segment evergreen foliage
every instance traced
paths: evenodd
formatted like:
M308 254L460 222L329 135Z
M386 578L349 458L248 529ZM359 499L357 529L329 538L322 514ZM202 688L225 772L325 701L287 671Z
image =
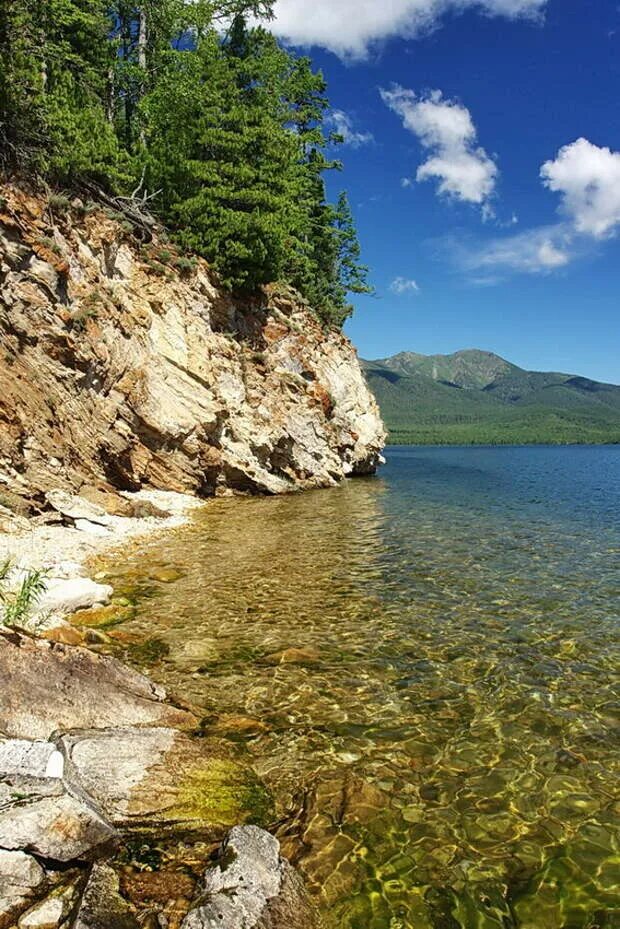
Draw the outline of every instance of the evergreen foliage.
M228 287L250 291L267 282L283 281L296 287L325 323L341 325L350 313L348 294L370 292L349 204L344 193L335 206L327 201L325 174L341 166L325 154L333 139L322 131L328 106L324 77L312 69L311 62L282 48L266 27L248 25L249 17L270 19L272 0L5 0L0 9L0 156L7 167L18 166L55 183L79 187L84 181L124 195L149 193L149 202L182 246L207 258Z

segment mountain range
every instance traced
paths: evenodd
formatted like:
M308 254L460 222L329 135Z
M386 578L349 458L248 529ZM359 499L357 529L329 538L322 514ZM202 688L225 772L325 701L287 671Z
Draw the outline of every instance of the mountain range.
M390 441L395 444L519 444L620 443L620 387L565 373L527 371L491 352L471 348L448 355L425 355L413 352L403 352L388 358L363 362L368 381L376 396L390 434Z

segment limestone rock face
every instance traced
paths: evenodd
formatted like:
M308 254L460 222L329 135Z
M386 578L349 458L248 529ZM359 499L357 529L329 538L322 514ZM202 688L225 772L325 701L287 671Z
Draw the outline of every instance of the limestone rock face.
M191 272L175 269L175 249L154 242L142 248L101 210L82 217L70 211L52 224L44 201L5 184L0 223L0 486L15 497L67 512L67 500L62 494L88 488L89 500L78 510L71 504L69 516L105 531L106 511L98 494L146 487L208 495L230 491L281 493L303 487L330 486L345 477L374 471L385 437L377 406L367 386L353 347L339 332L325 330L292 293L269 290L252 301L237 302L218 289L206 264L200 260ZM54 250L41 244L51 237Z
M85 649L39 640L14 632L0 631L0 678L2 689L0 704L0 731L17 739L48 740L53 733L77 728L102 729L123 726L149 727L156 726L192 729L198 721L192 714L165 703L165 692L146 678L113 659L97 655Z
M320 925L317 913L307 895L300 878L281 856L279 842L268 833L256 827L235 827L230 833L223 847L220 862L205 873L200 893L201 905L190 912L182 923L182 929L288 929L317 929Z

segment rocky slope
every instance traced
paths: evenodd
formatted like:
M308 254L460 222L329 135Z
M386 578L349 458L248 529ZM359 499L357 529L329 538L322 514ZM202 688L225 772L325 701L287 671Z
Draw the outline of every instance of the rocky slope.
M50 489L78 492L100 503L102 493L146 487L207 496L231 491L279 493L306 487L330 486L347 476L373 472L379 460L385 434L376 404L368 389L352 345L338 332L326 332L292 294L273 289L252 300L233 300L218 288L205 262L189 260L159 238L140 244L130 224L98 206L31 195L22 188L6 184L0 193L0 504L37 512Z

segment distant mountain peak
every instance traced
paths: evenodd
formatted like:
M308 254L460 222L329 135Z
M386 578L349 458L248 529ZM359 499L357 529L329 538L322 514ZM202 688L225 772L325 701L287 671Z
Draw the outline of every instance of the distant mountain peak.
M523 369L492 352L476 349L466 349L447 355L425 355L414 352L401 352L389 358L364 363L369 382L378 399L393 442L416 443L477 443L620 442L620 386L598 383L587 378L554 372L531 372Z
M402 352L388 358L378 360L371 363L404 375L421 374L430 377L434 380L454 385L462 388L478 390L483 389L507 373L521 370L494 353L478 349L464 349L448 355L425 355L414 352Z

